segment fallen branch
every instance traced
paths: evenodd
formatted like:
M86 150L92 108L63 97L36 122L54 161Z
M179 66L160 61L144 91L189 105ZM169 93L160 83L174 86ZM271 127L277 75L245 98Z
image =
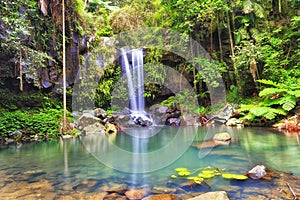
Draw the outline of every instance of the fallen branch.
M297 196L288 182L286 182L286 183L294 198L294 200L298 199L297 198Z

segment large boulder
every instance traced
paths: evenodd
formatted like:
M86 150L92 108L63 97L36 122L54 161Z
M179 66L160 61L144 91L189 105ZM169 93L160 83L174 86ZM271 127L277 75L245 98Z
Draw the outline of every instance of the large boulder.
M100 124L102 123L97 122L92 124L91 124L84 127L83 130L86 136L87 135L94 135L103 134L103 136L106 132L106 130L104 126L105 125Z
M208 192L192 198L187 199L189 200L229 200L229 199L226 192L224 191L216 191L214 192Z
M86 127L95 123L100 123L101 121L100 119L96 117L92 114L88 112L85 113L84 112L80 118L79 117L78 123L79 129L84 129Z
M153 121L156 125L164 125L166 123L167 117L167 113L169 109L167 106L163 106L158 104L156 104L154 105L149 108L149 112L148 112L151 117Z

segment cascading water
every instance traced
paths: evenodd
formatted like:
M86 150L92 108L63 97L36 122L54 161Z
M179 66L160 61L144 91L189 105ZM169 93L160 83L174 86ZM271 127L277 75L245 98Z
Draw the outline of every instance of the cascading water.
M143 58L143 49L138 49L128 50L121 48L122 71L126 75L127 79L127 83L129 100L129 104L131 112L131 117L134 123L138 125L144 126L148 126L152 125L152 121L148 115L145 110L144 89L144 81Z

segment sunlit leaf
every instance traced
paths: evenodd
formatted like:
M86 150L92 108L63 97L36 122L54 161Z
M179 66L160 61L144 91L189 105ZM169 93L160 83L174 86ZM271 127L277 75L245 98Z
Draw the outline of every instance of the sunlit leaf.
M222 177L226 179L233 179L240 180L244 180L248 179L248 177L244 175L236 174L222 174Z
M175 168L175 171L179 172L180 171L188 171L188 169L186 168Z
M179 171L178 174L180 176L189 176L191 173L188 171Z

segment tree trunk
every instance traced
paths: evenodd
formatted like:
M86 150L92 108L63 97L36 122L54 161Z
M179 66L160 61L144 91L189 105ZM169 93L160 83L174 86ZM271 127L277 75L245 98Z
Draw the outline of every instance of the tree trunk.
M66 112L66 78L66 50L65 45L66 47L65 36L65 7L64 0L62 0L62 17L63 23L62 21L63 43L63 77L63 120L62 129L63 133L65 133L67 129L67 125Z
M217 16L218 30L217 29L218 33L219 46L220 56L220 60L223 61L223 55L222 46L221 33L220 26L220 22L219 13Z
M236 55L234 53L234 45L232 36L232 32L230 23L230 19L228 11L226 13L227 17L227 21L228 31L230 44L231 54L232 56Z
M23 91L23 76L22 61L22 54L20 51L19 60L19 72L20 84L19 88L22 93Z

